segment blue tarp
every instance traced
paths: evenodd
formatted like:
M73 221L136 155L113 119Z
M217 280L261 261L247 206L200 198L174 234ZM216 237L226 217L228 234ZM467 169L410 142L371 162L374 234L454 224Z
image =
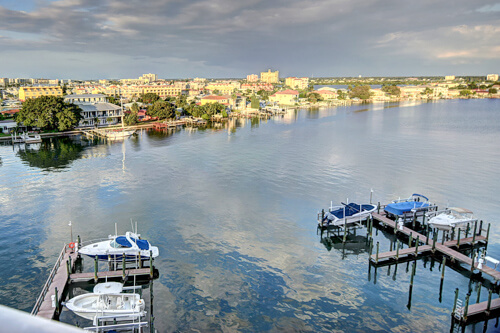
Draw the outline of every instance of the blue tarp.
M136 243L140 250L147 250L149 249L149 245L147 241L145 240L143 240L131 238L132 239L134 243ZM120 236L116 238L116 242L122 246L128 247L132 247L132 245L125 236Z
M340 208L329 213L333 215L339 219L343 219L344 217L344 210L345 212L346 218L360 212L360 207L362 212L363 211L370 210L374 207L371 205L361 205L354 203L350 203L345 206L345 211L344 208Z
M412 208L428 207L429 205L428 203L413 201L408 201L410 202L405 202L393 203L389 204L385 207L385 211L394 215L400 216L401 215L405 213L410 212Z

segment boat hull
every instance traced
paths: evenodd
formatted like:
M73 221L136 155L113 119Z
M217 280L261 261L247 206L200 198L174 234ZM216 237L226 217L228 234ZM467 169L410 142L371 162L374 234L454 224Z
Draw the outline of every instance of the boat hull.
M64 304L66 307L77 315L87 319L92 320L98 317L108 316L110 317L117 316L110 319L123 320L129 320L135 318L140 317L145 315L145 304L138 294L126 294L122 293L116 294L101 294L89 293L74 297Z

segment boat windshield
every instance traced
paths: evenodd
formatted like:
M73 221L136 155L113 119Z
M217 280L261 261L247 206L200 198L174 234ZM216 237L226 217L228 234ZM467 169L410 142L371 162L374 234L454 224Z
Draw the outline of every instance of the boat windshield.
M117 242L115 241L117 240L113 240L110 242L110 246L113 248L126 248L131 246L124 246L120 244Z

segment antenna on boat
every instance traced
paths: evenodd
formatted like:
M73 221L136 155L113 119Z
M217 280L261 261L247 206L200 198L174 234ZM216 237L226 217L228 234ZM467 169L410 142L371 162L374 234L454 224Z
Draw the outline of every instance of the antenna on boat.
M115 221L115 237L117 237L117 224Z
M135 232L137 236L138 234L137 220L135 223Z
M331 212L333 209L333 201L331 201L330 210Z
M372 197L374 190L373 192L373 188L371 188L370 193L370 204L372 204Z

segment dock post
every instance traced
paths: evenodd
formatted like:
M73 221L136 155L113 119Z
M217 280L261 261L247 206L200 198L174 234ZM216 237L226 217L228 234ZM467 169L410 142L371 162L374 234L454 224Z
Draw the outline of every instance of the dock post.
M419 238L419 235L417 235L417 237L415 247L415 256L418 256Z
M481 236L483 225L483 220L480 220L479 232L479 236Z
M486 237L486 240L488 243L490 230L491 223L488 223L488 225Z
M346 219L344 219L344 228L343 243L347 242L346 241L347 229Z
M416 212L413 213L412 230L413 229L415 229L416 221Z
M416 261L413 261L412 267L412 271L411 276L410 285L413 286L414 274L415 276L416 270Z
M426 214L424 211L422 218L422 225L425 225L426 215Z
M94 282L97 283L98 281L98 256L96 255L94 259Z
M490 309L491 305L492 293L493 292L491 288L489 291L489 292L486 311L487 316L489 316Z
M55 300L56 314L59 314L59 302L58 293L58 289L59 288L55 287Z
M468 238L469 231L470 227L469 223L467 223L466 230L466 234L465 238Z
M379 251L379 241L377 241L376 248L376 256L375 263L378 263Z
M462 229L458 228L457 239L457 248L461 247L460 246L460 236L461 230Z
M78 244L78 249L82 248L81 247L81 239L79 234L77 237L77 241L78 243L77 246Z
M380 214L380 206L381 208L380 202L378 202L377 209L377 214Z
M426 227L426 245L428 245L429 228L429 224L427 224Z
M400 243L398 238L396 248L396 260L399 260L399 253Z
M67 271L68 279L70 275L70 264L68 260L66 261Z
M482 284L483 283L479 282L478 287L477 298L476 303L479 303L480 301L480 297Z
M459 292L459 288L456 288L455 291L454 305L453 306L452 315L454 315L456 308L458 297Z
M444 245L445 239L445 233L443 230L442 237L442 245Z
M474 247L476 237L477 225L477 219L474 223L474 228L473 237L472 244Z
M467 321L468 308L469 304L470 293L467 293L465 300L465 303L463 317L464 321Z
M369 254L371 257L373 250L373 238L370 238L369 241Z
M153 278L153 260L152 251L150 251L150 278Z
M446 263L446 257L443 257L442 267L441 272L441 280L445 279L444 278Z
M433 233L433 239L432 250L433 254L435 252L435 248L436 244L437 233Z
M125 253L123 253L122 260L122 277L123 281L125 281L126 273L126 258Z
M322 209L321 216L321 221L320 221L322 225L324 219L324 215L325 215L324 209Z
M68 259L69 261L69 272L68 277L71 272L72 274L72 269L73 265L72 264L72 259L70 255Z
M409 247L412 247L413 241L412 232L410 232L408 244Z
M455 228L453 225L451 228L451 239L453 242L455 235Z
M474 250L473 249L471 260L472 258L471 265L471 275L474 272L475 266L476 251ZM472 279L472 276L471 277Z

